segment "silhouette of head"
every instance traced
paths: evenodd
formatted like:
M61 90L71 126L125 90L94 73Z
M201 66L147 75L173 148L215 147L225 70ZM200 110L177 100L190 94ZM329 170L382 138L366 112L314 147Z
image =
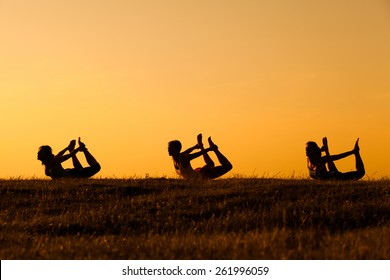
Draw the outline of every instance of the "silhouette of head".
M312 141L308 141L306 145L306 155L311 161L314 157L315 158L321 157L321 150L317 144L318 143L316 143Z
M173 140L168 143L168 152L171 157L172 155L180 153L182 147L181 142L177 140Z
M52 150L50 146L44 145L45 146L41 146L38 151L38 160L44 161L49 158L54 157Z

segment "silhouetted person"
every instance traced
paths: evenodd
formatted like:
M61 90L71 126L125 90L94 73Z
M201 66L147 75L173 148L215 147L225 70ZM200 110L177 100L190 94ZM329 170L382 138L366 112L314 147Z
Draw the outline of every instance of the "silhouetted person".
M80 142L80 138L78 139L79 147L75 149L76 140L72 140L68 146L56 155L53 154L51 147L46 145L39 148L38 155L38 160L40 160L45 167L45 174L53 179L60 178L88 178L94 175L100 171L101 167L94 157L89 152L84 143ZM77 158L76 155L79 151L83 152L89 167L83 167ZM71 158L72 158L74 168L64 169L61 164L63 162ZM68 154L64 155L68 150Z
M310 177L321 180L357 180L362 178L365 174L365 170L364 165L362 159L360 155L360 149L358 144L359 138L357 140L353 149L353 150L343 153L335 155L330 155L328 145L327 139L325 136L323 139L323 145L321 149L316 143L311 141L306 143L306 148L307 164L309 171ZM356 163L356 171L347 172L345 173L339 172L334 163L334 161L347 157L352 155L356 156L355 157ZM321 152L322 154L323 151L326 155L322 156Z
M202 134L198 134L197 139L198 143L194 146L188 149L181 153L182 146L179 140L175 140L168 143L168 152L170 156L172 156L173 161L176 172L181 176L186 179L195 179L199 178L204 179L214 179L219 177L225 174L232 169L232 165L229 161L219 150L217 146L212 141L210 136L208 139L209 145L210 147L206 149L203 147L202 138ZM193 169L190 163L192 160L201 156L204 158L206 165L200 168ZM207 153L213 151L216 155L221 165L215 166L213 161ZM199 152L192 153L195 149L200 149Z

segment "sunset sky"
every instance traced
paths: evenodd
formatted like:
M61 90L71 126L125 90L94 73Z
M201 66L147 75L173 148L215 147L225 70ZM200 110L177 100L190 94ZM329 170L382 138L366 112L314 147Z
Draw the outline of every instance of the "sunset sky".
M360 137L361 154L365 163L367 178L380 178L390 176L390 14L390 0L333 0L323 1L301 0L244 0L143 0L0 0L0 107L1 113L0 178L21 177L44 177L43 167L36 158L38 147L45 144L51 146L55 153L67 146L70 140L80 136L103 167L97 177L130 177L159 176L176 177L167 149L167 142L178 138L186 148L196 144L196 135L202 131L205 141L210 135L235 168L226 176L307 177L305 145L310 139L319 143L324 135L328 137L331 153L340 153L352 149L356 138ZM349 171L355 168L353 157L335 163L341 171ZM197 159L192 166L202 166L202 159Z

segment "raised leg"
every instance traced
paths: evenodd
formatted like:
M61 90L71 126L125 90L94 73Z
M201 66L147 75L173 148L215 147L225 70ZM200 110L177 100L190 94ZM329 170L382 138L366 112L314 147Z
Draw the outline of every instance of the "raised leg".
M83 168L76 155L76 153L72 158L73 165L75 169L81 169ZM76 142L75 140L72 140L69 145L68 148L69 152L72 152L74 150Z
M208 154L209 153L204 153L203 156L205 162L207 166L212 167L216 166L215 165L215 164ZM204 151L204 148L202 140L202 134L199 134L197 137L198 145L201 151Z
M337 178L340 180L358 180L362 178L365 174L365 170L364 165L362 159L360 155L360 149L358 145L358 143L359 139L356 140L355 146L353 150L355 156L356 164L356 171L353 171L339 174L340 177Z
M330 155L327 139L326 137L323 138L323 142L322 151L324 151L326 155L326 156L330 156ZM330 171L333 171L338 172L338 170L336 166L333 161L327 163L328 167L329 172Z
M100 166L100 165L97 161L88 150L83 142L82 143L79 137L79 145L81 148L81 152L82 150L84 154L87 162L89 165L90 166Z
M356 170L361 173L363 173L363 177L365 173L365 169L364 164L361 157L360 153L360 149L358 144L359 140L358 138L355 144L354 150L355 154L356 166Z
M210 146L213 150L217 157L221 165L214 167L211 171L210 169L209 178L212 179L217 178L225 174L230 171L233 167L229 160L219 151L218 146L214 144L210 137L209 136L208 141Z

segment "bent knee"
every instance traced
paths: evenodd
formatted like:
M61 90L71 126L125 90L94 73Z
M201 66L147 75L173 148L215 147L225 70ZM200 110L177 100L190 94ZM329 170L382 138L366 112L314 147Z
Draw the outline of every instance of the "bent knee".
M365 170L360 170L362 171L358 171L357 174L357 179L362 179L360 178L364 177L365 173Z
M229 164L226 164L226 169L229 171L233 169L233 165L229 162Z
M100 164L96 163L98 164L91 165L89 168L89 170L91 170L93 174L94 174L98 173L101 169L101 168Z
M94 165L93 168L97 171L95 172L99 172L101 169L101 165L99 164Z

